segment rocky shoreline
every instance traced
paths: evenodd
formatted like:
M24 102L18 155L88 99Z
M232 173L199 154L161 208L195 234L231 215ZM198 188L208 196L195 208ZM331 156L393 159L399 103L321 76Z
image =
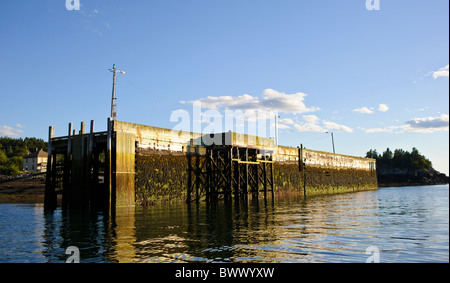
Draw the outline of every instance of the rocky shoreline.
M434 185L449 184L449 177L444 174L441 173L437 174L431 174L414 176L408 175L392 174L378 175L378 183L379 187L388 187L411 186L429 186Z
M13 176L0 175L0 203L14 203L29 204L44 203L45 189L45 175L23 174L18 176L12 177Z

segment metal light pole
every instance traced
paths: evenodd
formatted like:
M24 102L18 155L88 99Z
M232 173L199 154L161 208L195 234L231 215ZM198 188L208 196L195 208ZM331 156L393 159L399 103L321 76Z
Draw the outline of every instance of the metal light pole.
M278 146L278 122L277 118L281 118L280 117L279 115L275 115L275 145Z
M332 142L333 150L334 155L335 153L334 137L333 132L331 132ZM327 131L326 133L328 133Z
M123 71L117 70L115 64L113 64L113 68L108 70L108 71L113 72L113 83L112 92L111 111L111 116L112 120L116 120L117 116L117 105L115 93L116 79L116 73L117 71L121 73L121 74L125 74L125 72Z

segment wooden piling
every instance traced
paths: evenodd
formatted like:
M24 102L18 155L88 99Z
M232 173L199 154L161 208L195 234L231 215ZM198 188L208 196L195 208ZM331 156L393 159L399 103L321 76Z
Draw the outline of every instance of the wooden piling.
M71 160L72 138L72 130L73 124L69 122L68 131L67 146L67 150L65 151L64 166L63 188L62 201L62 207L66 210L69 206L69 201L71 186L71 181L70 183L71 175Z
M55 175L53 171L55 167L53 165L55 161L53 157L52 148L52 140L54 137L54 133L55 129L53 126L49 126L48 149L47 169L46 178L45 195L44 204L44 210L54 210L57 206L57 197L54 184L54 179Z
M112 125L113 121L111 117L110 116L107 120L107 141L106 155L105 174L105 181L106 189L104 197L104 204L105 208L111 208L112 186L112 136L113 132Z
M187 190L187 198L186 200L189 204L191 201L192 181L192 155L189 151L187 154L188 169L188 173Z
M196 147L196 153L195 157L196 157L195 163L196 179L196 188L195 186L196 194L196 201L198 202L200 199L200 195L199 191L200 187L200 176L201 172L200 165L200 156L198 152L198 147ZM208 196L208 191L207 193L207 198Z
M303 155L303 144L301 144L299 151L299 158L298 156L299 162L299 168L302 175L303 187L303 192L305 199L307 195L306 186L306 171L304 159Z

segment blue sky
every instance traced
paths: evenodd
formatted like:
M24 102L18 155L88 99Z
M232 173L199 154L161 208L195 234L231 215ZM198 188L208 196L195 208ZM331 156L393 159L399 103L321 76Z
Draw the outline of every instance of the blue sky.
M414 147L431 160L437 170L449 174L449 56L449 0L380 0L380 10L366 10L366 0L141 0L80 0L80 10L66 10L66 0L7 0L0 3L0 136L47 138L49 125L56 126L56 135L66 135L68 122L73 122L77 130L81 121L96 120L96 130L104 130L109 115L112 77L108 70L114 64L127 73L117 79L118 119L123 121L172 128L177 124L170 121L171 112L179 109L192 110L190 102L201 101L203 108L219 110L254 107L278 111L280 118L279 144L296 146L303 142L305 147L318 150L332 151L330 131L334 133L336 153L363 156L372 148L381 153L388 147L392 150L399 148L410 151Z

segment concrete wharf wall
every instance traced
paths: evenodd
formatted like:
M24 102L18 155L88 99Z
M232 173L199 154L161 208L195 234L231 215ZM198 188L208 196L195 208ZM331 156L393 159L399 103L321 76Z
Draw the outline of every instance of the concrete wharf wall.
M230 132L213 135L179 131L112 120L108 120L108 131L95 134L91 121L91 133L84 134L84 122L79 134L72 133L70 123L68 136L55 138L50 127L49 136L49 157L46 196L48 207L53 207L57 186L63 189L63 202L69 207L86 206L100 202L109 204L109 207L157 204L161 202L185 201L191 199L190 190L201 177L195 178L197 172L191 168L201 168L211 144L217 147L229 148L232 155L241 152L240 160L230 156L230 163L236 162L242 165L227 168L240 168L246 172L255 171L256 193L263 182L262 172L268 173L268 184L272 179L275 195L313 195L377 189L375 160L311 150L282 146L275 146L272 139ZM251 150L254 161L242 157L243 149ZM272 163L271 171L262 166L265 161ZM191 156L198 156L196 165L191 160ZM204 180L207 170L199 173ZM58 168L64 168L64 174L59 174ZM220 158L210 164L219 163Z
M222 138L223 143L233 146L260 148L261 150L273 154L274 166L274 182L276 195L316 195L378 189L376 175L375 160L371 159L304 149L302 153L305 172L299 171L299 149L293 147L275 146L273 139L245 135L234 133L224 133ZM115 121L114 130L136 136L136 203L151 204L167 201L177 201L186 199L188 188L188 159L185 154L196 150L206 155L206 149L201 144L202 134L189 132L178 132L167 129Z

